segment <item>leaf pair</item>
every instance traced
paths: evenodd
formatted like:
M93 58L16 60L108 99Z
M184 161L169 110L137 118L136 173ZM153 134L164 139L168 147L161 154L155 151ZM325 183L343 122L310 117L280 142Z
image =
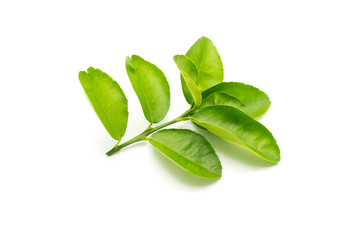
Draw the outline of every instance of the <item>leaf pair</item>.
M202 99L201 92L209 88L222 82L223 78L224 72L221 60L216 48L210 39L203 37L194 43L185 55L178 55L174 56L174 61L181 72L181 80L183 93L187 101L191 105L200 106Z
M115 140L120 140L124 136L127 125L128 115L127 99L125 95L117 82L113 80L110 76L100 70L91 67L86 71L80 71L79 75L79 79L95 111L108 132ZM160 122L164 118L168 111L170 106L170 94L169 85L165 76L161 70L151 63L146 61L137 55L134 55L130 58L126 57L126 69L130 80L135 92L138 97L146 118L151 124Z
M192 122L199 126L208 130L214 134L239 147L252 152L266 160L276 164L280 159L280 151L276 142L272 134L267 128L253 118L259 117L267 111L271 103L267 95L263 92L252 86L241 83L231 82L224 82L213 87L205 91L202 95L204 102L199 106L198 110L191 118Z

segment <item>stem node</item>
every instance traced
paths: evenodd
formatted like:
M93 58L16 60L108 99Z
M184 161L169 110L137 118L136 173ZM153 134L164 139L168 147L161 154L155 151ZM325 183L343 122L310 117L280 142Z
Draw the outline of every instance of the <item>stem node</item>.
M109 157L110 156L127 146L137 142L142 141L148 140L147 136L165 127L178 122L191 119L190 118L190 116L192 112L192 109L190 109L177 118L156 127L152 128L152 123L149 125L147 129L138 135L131 139L119 145L120 141L120 139L117 143L111 150L106 153Z

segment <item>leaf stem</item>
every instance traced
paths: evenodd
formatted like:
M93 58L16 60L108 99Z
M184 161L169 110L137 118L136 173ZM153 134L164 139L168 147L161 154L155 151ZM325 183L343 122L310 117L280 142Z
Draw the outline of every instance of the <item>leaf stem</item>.
M191 108L178 117L170 121L153 128L152 129L152 124L144 131L138 135L131 139L119 145L119 142L109 151L106 153L109 157L110 156L127 146L140 141L147 140L147 136L163 128L175 123L182 121L189 120L189 115L190 117L193 113L193 108Z

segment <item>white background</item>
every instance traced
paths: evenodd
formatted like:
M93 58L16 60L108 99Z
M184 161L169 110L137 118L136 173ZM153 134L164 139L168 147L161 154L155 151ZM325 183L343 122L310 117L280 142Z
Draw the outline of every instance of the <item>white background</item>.
M263 1L40 1L0 1L0 104L1 108L0 129L0 240L19 239L228 239L360 239L360 198L359 194L360 172L359 141L360 19L360 2L343 0ZM267 93L273 104L261 121L274 135L281 149L282 160L276 167L201 130L217 151L223 166L223 177L216 182L195 177L179 168L145 142L130 147L111 157L104 155L115 143L109 136L89 104L77 78L78 72L91 66L102 69L119 82L129 101L129 122L124 141L135 135L148 126L126 74L124 65L126 55L137 54L156 64L167 76L171 90L171 108L165 120L170 120L185 111L188 107L180 89L179 72L172 60L174 54L183 54L200 36L207 36L214 42L222 58L225 72L225 81L239 81L254 85ZM196 129L189 123L181 123L174 127Z

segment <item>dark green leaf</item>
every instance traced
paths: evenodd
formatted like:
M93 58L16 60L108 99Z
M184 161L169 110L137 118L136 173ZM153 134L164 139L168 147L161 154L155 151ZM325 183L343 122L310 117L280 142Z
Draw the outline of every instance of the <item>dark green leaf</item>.
M196 66L198 70L198 81L197 86L203 91L209 88L222 82L223 80L224 72L222 62L216 48L210 39L206 38L207 37L202 37L195 42L185 55L189 57Z
M158 123L164 118L168 111L170 106L170 92L169 85L165 76L161 70L153 64L147 61L136 55L132 55L132 57L126 57L126 69L130 80L135 92L138 97L143 110L145 116L147 120L151 123Z
M149 138L149 142L162 153L179 166L191 173L197 176L205 178L221 178L222 167L219 159L209 142L201 135L190 130L184 129L164 129L155 133Z
M194 64L187 56L183 55L175 55L173 59L177 66L181 72L181 76L193 100L195 104L195 106L199 106L201 103L202 97L201 92L197 85L198 71L195 65Z
M267 111L271 104L269 97L265 93L254 87L243 83L235 82L223 82L203 92L202 96L204 101L210 96L214 93L224 93L237 99L246 107L249 115L255 118L259 117Z
M113 80L110 76L98 69L90 68L86 71L79 71L79 80L97 115L112 138L119 140L123 137L126 129L128 117L128 113L127 100L125 95L117 82Z
M280 159L280 151L275 139L269 130L261 124L243 112L233 107L227 106L211 106L202 109L193 115L191 120L197 124L204 127L211 132L229 142L246 150L248 150L273 163L277 163Z

